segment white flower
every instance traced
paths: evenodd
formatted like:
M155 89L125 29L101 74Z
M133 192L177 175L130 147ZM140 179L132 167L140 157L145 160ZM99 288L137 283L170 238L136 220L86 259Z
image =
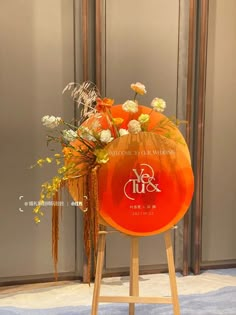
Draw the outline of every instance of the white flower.
M111 137L111 131L108 129L104 130L102 130L100 134L100 138L101 142L108 143L110 142L115 138Z
M154 111L163 112L166 107L166 102L162 99L156 97L156 98L153 99L151 103L151 108L152 106Z
M122 105L122 109L127 112L134 113L136 113L138 110L138 105L135 101L129 100L128 100Z
M121 136L129 134L129 131L125 129L121 128L120 130L119 128L119 135Z
M141 125L139 121L135 120L131 120L128 125L128 129L129 133L134 134L136 134L140 132L141 130Z
M70 142L76 139L77 137L77 133L71 129L67 130L63 130L62 132L64 139Z
M45 126L52 129L58 126L62 121L61 117L58 117L46 115L47 116L42 117L42 120L41 120L44 126Z
M139 82L134 83L136 84L131 84L131 89L133 90L138 94L143 95L147 93L145 86L141 83Z

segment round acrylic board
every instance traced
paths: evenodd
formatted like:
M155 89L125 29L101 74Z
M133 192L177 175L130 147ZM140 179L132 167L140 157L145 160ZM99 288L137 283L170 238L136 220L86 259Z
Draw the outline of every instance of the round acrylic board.
M116 229L127 234L140 236L156 234L164 231L170 228L178 222L186 212L191 202L194 183L192 170L186 145L179 143L160 135L149 132L141 132L135 135L126 135L116 139L106 146L109 156L109 161L100 167L98 173L98 188L99 212L102 218L110 225Z

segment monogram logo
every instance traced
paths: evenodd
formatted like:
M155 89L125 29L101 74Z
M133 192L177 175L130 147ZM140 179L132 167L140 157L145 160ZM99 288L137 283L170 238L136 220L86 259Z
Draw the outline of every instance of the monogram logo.
M124 193L127 198L131 200L135 200L135 198L131 195L136 194L141 194L157 192L161 192L162 191L158 188L158 184L155 183L154 171L152 167L149 165L144 163L139 165L142 167L139 173L137 169L132 169L133 172L135 176L135 178L130 179L125 183L124 188Z

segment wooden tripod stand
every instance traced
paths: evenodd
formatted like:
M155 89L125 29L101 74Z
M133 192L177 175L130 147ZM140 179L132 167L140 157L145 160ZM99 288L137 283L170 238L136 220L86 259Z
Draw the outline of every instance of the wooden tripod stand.
M139 294L139 237L130 236L131 240L130 281L130 289L129 296L100 296L100 292L102 273L104 258L105 245L106 239L107 231L99 231L99 240L97 262L96 272L93 296L92 307L91 315L97 315L99 301L100 302L128 303L129 303L129 315L135 315L135 303L156 304L173 304L173 315L180 315L180 311L178 297L173 253L170 230L169 230L164 233L169 273L170 284L171 292L171 297L140 297Z

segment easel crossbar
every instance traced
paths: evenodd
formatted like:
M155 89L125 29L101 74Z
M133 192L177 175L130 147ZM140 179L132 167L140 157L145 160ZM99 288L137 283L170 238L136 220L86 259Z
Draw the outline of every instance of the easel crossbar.
M172 304L172 298L170 297L149 297L131 296L101 296L98 298L99 302L105 302L124 303L136 303L153 304L157 303L164 304Z

